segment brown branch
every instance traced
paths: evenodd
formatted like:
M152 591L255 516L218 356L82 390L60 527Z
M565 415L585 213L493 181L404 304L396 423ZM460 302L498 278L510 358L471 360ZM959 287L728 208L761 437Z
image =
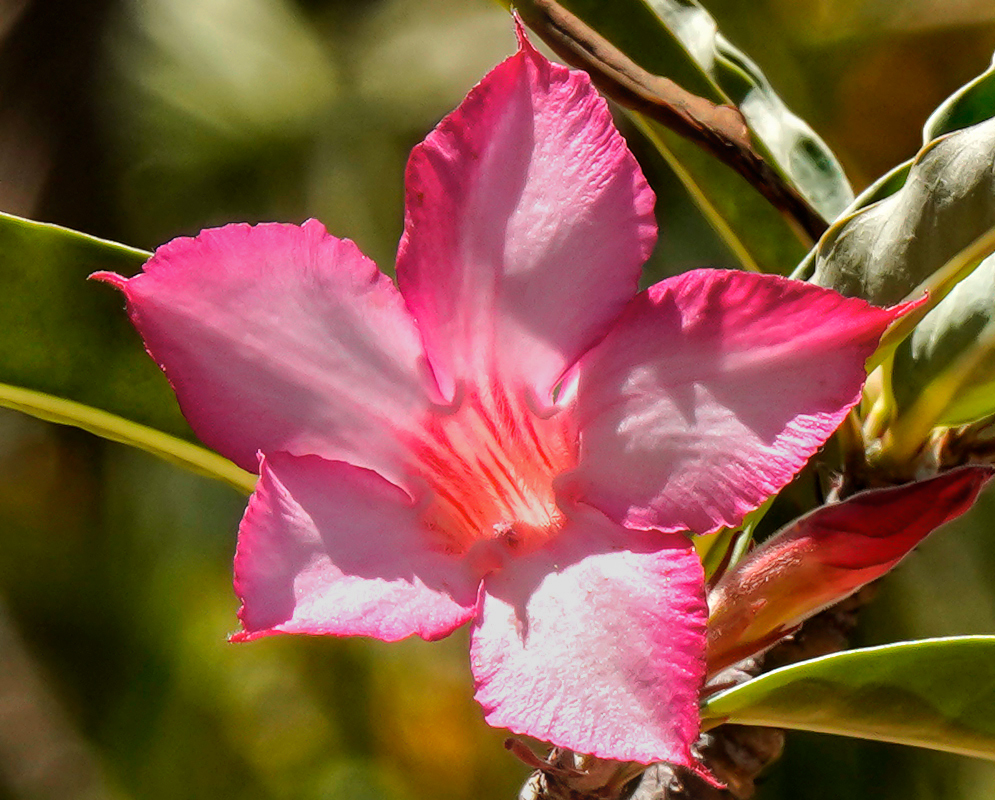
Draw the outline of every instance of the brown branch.
M619 104L655 120L698 145L738 173L791 222L798 226L813 243L820 238L828 225L798 191L770 166L755 148L745 119L737 107L726 105L718 105L705 98L692 94L668 78L652 74L635 63L607 40L554 0L521 0L516 7L525 22L566 62L589 73L595 85L607 96Z
M561 748L552 748L546 758L541 758L520 741L507 740L505 746L535 771L526 782L519 795L519 800L622 800L629 797L635 784L645 769L643 764L613 761L575 753Z

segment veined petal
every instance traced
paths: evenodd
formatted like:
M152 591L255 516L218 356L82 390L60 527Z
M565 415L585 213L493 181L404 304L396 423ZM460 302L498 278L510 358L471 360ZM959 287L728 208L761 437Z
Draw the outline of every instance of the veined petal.
M364 635L391 642L415 634L429 640L444 637L474 616L479 581L459 559L430 549L430 541L407 494L372 471L311 456L298 457L276 454L261 459L260 479L241 523L235 560L235 590L243 602L239 615L245 630L231 637L238 641L276 633Z
M775 276L720 270L697 270L664 281L636 298L603 341L580 361L576 408L581 434L580 466L561 481L561 491L583 499L629 527L704 533L739 524L745 514L782 488L828 438L858 399L866 376L865 365L886 326L905 309L880 309L821 288Z
M635 292L640 271L655 242L654 197L587 75L551 64L530 45L519 28L521 50L490 73L412 153L408 166L405 231L399 248L397 270L399 286L420 327L434 372L444 393L451 396L461 381L481 385L481 378L498 374L505 384L530 390L544 403L562 372L599 338Z
M419 361L424 356L416 329L395 287L352 242L331 237L319 222L311 220L301 226L281 224L233 225L203 231L196 238L178 238L159 248L140 274L129 280L107 273L96 274L124 291L132 319L151 354L170 379L184 414L199 438L249 471L257 469L257 451L311 453L376 469L394 481L402 454L396 431L414 420L427 405Z
M490 724L601 758L647 763L660 760L695 767L689 748L698 733L698 696L704 673L705 611L702 566L688 539L682 535L624 530L593 509L580 507L559 536L545 548L512 561L505 570L484 577L480 614L472 631L471 662L479 700Z
M993 474L992 466L967 466L916 483L862 492L844 501L818 508L771 537L721 579L709 596L708 660L710 672L715 672L770 645L801 622L887 573L933 530L968 510Z

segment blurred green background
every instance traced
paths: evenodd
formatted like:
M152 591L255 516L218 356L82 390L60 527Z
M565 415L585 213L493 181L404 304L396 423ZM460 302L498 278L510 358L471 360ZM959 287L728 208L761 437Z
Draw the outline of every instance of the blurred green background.
M78 431L2 411L0 422L0 798L241 798L449 800L513 798L527 770L502 749L503 733L486 728L473 701L464 634L433 644L283 638L236 646L225 643L236 622L229 567L243 498L226 488ZM318 218L389 268L401 228L402 172L407 152L515 42L508 16L490 0L0 0L0 210L51 221L144 248L222 222ZM918 149L922 121L947 94L986 67L995 48L995 8L989 0L718 0L707 4L726 35L758 61L789 105L812 124L839 154L857 189ZM877 643L921 636L995 631L995 499L989 495L967 520L934 537L883 584L877 603L863 615L860 642ZM811 735L791 735L785 757L764 783L760 798L939 799L995 796L995 766L958 757ZM651 268L656 274L730 262L724 250L660 163L648 165L660 199L663 238Z

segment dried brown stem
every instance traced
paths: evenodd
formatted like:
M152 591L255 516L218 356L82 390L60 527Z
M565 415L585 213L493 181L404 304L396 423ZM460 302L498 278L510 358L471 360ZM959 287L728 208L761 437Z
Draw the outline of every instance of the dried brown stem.
M635 63L607 40L554 0L521 0L516 8L528 25L566 62L588 72L596 86L607 96L619 104L657 121L698 145L740 174L767 200L814 243L827 228L827 224L798 191L767 163L754 146L746 121L738 108L728 105L718 105L705 98L692 94L668 78L652 74Z

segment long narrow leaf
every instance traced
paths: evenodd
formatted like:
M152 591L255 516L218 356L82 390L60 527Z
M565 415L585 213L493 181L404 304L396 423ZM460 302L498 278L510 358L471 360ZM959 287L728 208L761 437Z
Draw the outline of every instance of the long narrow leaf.
M789 270L793 260L803 257L805 247L787 227L784 218L761 197L752 191L744 179L694 145L655 121L633 113L636 127L656 149L681 182L693 202L731 254L736 258L739 267L748 271L784 273Z
M123 311L120 294L86 281L91 272L104 268L128 274L137 271L150 253L55 226L0 213L0 329L4 330L0 351L0 404L47 420L74 425L110 439L125 442L248 491L253 478L224 459L197 444L178 407L167 381L147 354Z
M193 472L222 481L247 494L253 490L257 478L216 453L184 440L86 405L21 388L0 383L0 406L23 412L47 421L79 427L103 438L133 446L151 453Z
M720 102L731 103L740 109L769 161L815 208L827 220L833 220L853 199L852 190L839 162L829 148L803 120L789 110L756 64L744 53L735 47L719 32L714 18L695 0L643 0L655 13L692 61L709 79L717 91Z
M608 4L594 0L563 0L562 4L615 44L632 59L652 73L670 78L689 91L719 104L733 105L739 108L767 160L787 180L798 189L826 219L832 219L842 211L854 197L837 158L810 127L788 109L755 63L720 34L715 19L695 0L621 0Z

